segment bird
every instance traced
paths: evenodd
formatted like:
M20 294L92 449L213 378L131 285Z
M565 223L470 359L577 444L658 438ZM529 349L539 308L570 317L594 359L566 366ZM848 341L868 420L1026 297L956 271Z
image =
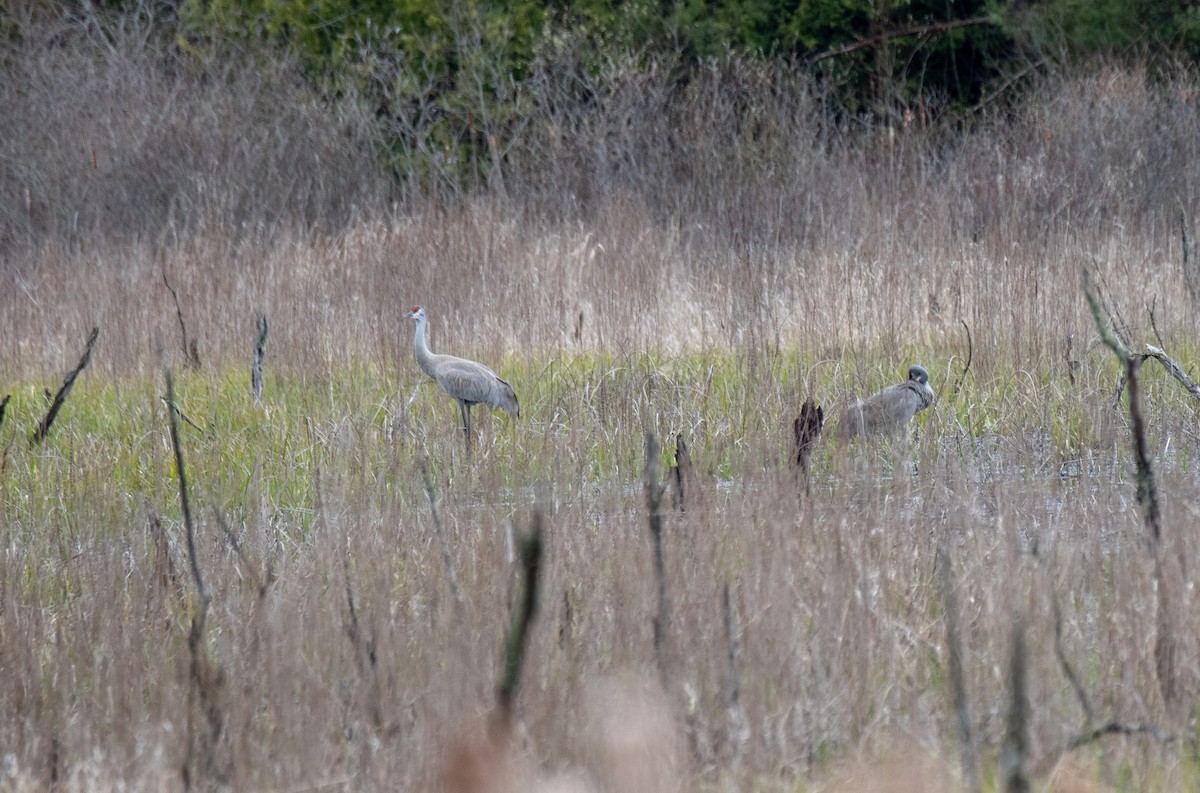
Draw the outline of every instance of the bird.
M928 407L934 401L934 394L928 383L928 371L920 365L911 365L905 382L892 385L865 399L855 401L845 408L838 426L838 438L847 441L859 435L887 432L901 427L908 423L916 413Z
M520 411L517 397L511 386L483 364L470 360L449 355L431 353L426 342L427 315L423 306L413 306L405 318L415 320L414 349L416 361L423 373L434 379L443 390L458 403L463 423L463 429L468 445L470 441L470 409L477 404L484 404L494 409L500 409L515 417L520 418Z

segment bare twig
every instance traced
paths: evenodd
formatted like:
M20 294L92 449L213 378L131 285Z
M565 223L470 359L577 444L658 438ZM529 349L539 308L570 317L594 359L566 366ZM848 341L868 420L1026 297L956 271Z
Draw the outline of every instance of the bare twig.
M31 446L42 442L49 431L52 424L74 384L77 377L89 362L93 348L98 336L98 327L94 327L89 335L84 352L78 364L66 377L62 385L54 397L47 413L36 429L30 441Z
M1144 520L1156 544L1161 536L1161 519L1155 475L1151 464L1141 403L1140 387L1137 374L1140 363L1136 355L1126 358L1127 383L1129 395L1129 403L1137 477L1137 499L1143 510Z
M530 627L537 610L542 550L542 519L540 513L535 513L531 533L521 541L521 556L524 586L521 599L513 615L512 623L506 636L503 675L497 691L499 717L505 723L510 723L522 666L530 632Z
M666 681L667 673L665 654L665 642L669 624L669 616L663 544L663 522L660 510L664 487L658 480L658 467L659 445L653 433L647 432L645 438L644 490L646 499L653 556L653 561L658 593L658 610L653 622L654 649L661 677Z
M740 749L748 737L746 719L740 700L740 675L738 667L738 659L740 643L739 637L740 633L731 600L729 583L723 586L722 601L727 647L725 670L726 707L727 715L727 736L729 747L736 762L740 757Z
M1133 443L1138 483L1137 498L1143 509L1143 518L1156 544L1161 532L1161 526L1154 473L1150 461L1137 377L1137 371L1141 361L1139 356L1131 354L1127 346L1111 328L1085 270L1084 275L1084 285L1085 295L1102 340L1114 353L1122 363L1129 392L1129 408L1132 427Z
M460 598L456 574L450 554L447 540L442 525L436 489L426 458L422 455L418 460L418 464L423 480L430 506L435 529L441 546L443 560L447 573L451 593L457 607L461 607L462 603Z
M1182 243L1182 264L1185 284L1194 308L1200 308L1200 263L1197 259L1196 242L1191 232L1189 220L1182 199L1178 203Z
M978 102L962 115L965 117L977 114L990 105L997 99L1002 96L1015 84L1031 73L1037 71L1050 62L1050 56L1045 56L1029 64L1006 78L994 89L980 98Z
M200 368L200 362L197 343L194 338L189 341L179 299L176 291L169 282L164 269L163 274L163 280L166 287L173 299L181 332L181 342L185 361L187 366L194 369Z
M1152 304L1149 310L1149 316L1152 329L1159 347L1166 347L1157 325L1155 315L1155 310L1157 302L1157 295L1152 299Z
M943 543L938 545L936 565L944 607L947 647L948 674L958 725L963 781L968 793L979 793L982 788L979 773L978 753L974 739L962 663L962 644L959 629L959 610L949 553Z
M967 27L994 24L990 17L975 17L968 19L931 23L892 31L888 31L810 56L806 62L812 64L831 58L839 57L859 50L876 46L890 40L901 38L922 38Z
M1180 382L1193 397L1200 399L1200 386L1185 373L1181 367L1160 348L1146 343L1145 348L1146 352L1141 356L1143 361L1148 358L1153 358L1159 361L1171 376Z
M1005 734L1001 751L1002 790L1006 793L1028 793L1031 788L1025 769L1028 748L1027 741L1027 731L1029 706L1026 685L1026 654L1024 628L1019 619L1013 627L1009 669L1009 708L1006 720Z
M252 392L256 403L261 400L263 384L262 363L264 359L268 333L268 326L266 314L261 312L257 320L257 334L253 354L251 377Z
M1175 736L1162 733L1160 729L1154 725L1135 723L1126 723L1111 721L1101 726L1087 730L1073 737L1067 744L1067 751L1075 750L1109 735L1147 735L1163 742L1168 742L1176 740Z
M675 489L673 495L673 506L680 511L685 511L685 486L691 477L692 467L689 450L682 433L678 433L676 439L675 465L670 470L675 483Z
M1054 645L1055 653L1064 674L1076 695L1084 714L1084 724L1088 729L1094 722L1094 713L1086 693L1067 656L1063 642L1062 619L1061 607L1057 591L1051 585L1051 600L1054 623Z
M201 572L196 549L195 532L188 493L186 472L175 412L168 409L168 425L173 449L190 565L199 604L193 615L188 641L192 685L189 689L189 701L193 695L197 696L208 727L207 732L200 738L199 757L196 756L195 735L191 728L191 707L188 716L189 755L181 770L185 790L190 790L193 782L193 761L209 776L219 780L225 779L225 772L217 765L216 748L223 730L224 715L217 698L222 682L222 673L209 661L205 647L206 622L211 599ZM168 404L174 404L174 384L172 370L163 357Z
M228 543L233 549L242 563L243 567L251 578L251 582L260 599L266 596L268 590L275 580L274 573L269 562L266 571L265 579L261 579L256 572L256 566L251 564L246 555L243 544L233 532L219 510L214 505L213 513L216 520L226 537Z
M960 322L963 326L966 332L968 345L968 353L966 362L962 372L951 389L951 394L955 396L959 393L972 364L973 356L973 344L971 334L969 327L965 321L960 319Z
M178 416L178 417L198 431L204 432L203 428L202 428L185 414L181 410L177 405L170 402L165 395L159 397L166 406Z

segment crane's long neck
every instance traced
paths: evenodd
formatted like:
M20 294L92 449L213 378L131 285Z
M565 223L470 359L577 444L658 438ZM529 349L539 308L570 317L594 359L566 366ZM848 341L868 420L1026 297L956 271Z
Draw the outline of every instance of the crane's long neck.
M416 360L420 369L430 377L434 377L434 356L429 350L426 343L426 317L417 317L413 346Z

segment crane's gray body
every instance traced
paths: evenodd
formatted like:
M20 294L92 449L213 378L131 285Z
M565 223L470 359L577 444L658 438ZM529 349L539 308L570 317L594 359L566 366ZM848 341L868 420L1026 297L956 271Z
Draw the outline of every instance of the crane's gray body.
M470 408L477 404L483 404L495 409L500 409L517 418L520 414L518 400L511 386L487 367L474 361L449 355L432 353L427 347L426 338L427 317L423 308L417 305L406 316L416 321L414 340L414 353L419 368L427 375L436 381L441 388L459 404L464 432L470 437Z
M865 399L856 401L845 408L838 427L838 437L847 441L856 436L891 431L904 426L920 411L928 407L934 401L934 394L928 383L928 373L923 367L915 365L909 368L907 381L893 385Z

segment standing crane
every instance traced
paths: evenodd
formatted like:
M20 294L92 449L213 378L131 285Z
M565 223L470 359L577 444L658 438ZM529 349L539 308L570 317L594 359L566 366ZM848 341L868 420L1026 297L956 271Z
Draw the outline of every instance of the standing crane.
M426 344L427 317L423 307L414 305L405 318L415 320L414 351L417 364L424 373L434 379L442 389L459 404L466 441L470 445L470 409L477 404L484 404L494 409L500 409L515 417L520 417L518 400L511 386L482 364L455 356L431 353Z
M839 423L837 435L844 442L856 436L890 431L906 425L917 412L928 407L934 401L934 394L928 383L928 372L923 366L914 365L909 367L907 380L902 383L892 385L865 399L858 400L846 407Z

